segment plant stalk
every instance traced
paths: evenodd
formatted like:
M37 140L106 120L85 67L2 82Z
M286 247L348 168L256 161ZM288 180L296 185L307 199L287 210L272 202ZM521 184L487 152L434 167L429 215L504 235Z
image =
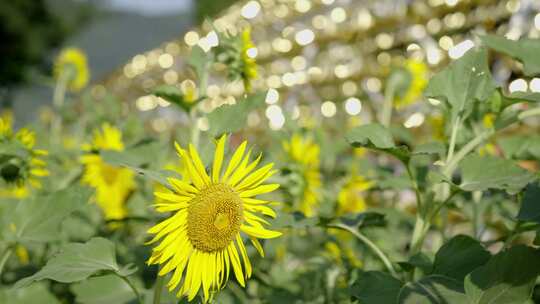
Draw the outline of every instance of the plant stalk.
M3 271L3 270L7 261L11 255L13 251L13 249L11 246L7 248L6 249L3 254L1 259L0 260L0 278Z
M162 291L164 285L165 279L164 281L164 276L157 275L156 284L155 282L154 291L153 304L160 304Z
M387 89L385 93L383 107L380 118L380 123L386 127L390 126L393 107L394 91L394 90L390 88L388 89Z
M52 134L52 139L55 143L59 143L62 127L62 122L61 111L64 105L65 101L65 97L68 84L71 77L71 73L65 72L61 74L56 83L53 94L53 107L55 111L55 115L51 126Z
M389 259L380 248L365 236L359 232L348 226L343 224L331 224L327 227L341 229L349 232L352 234L368 247L383 263L389 272L395 277L397 277L397 273L391 263Z
M117 276L119 276L132 290L136 296L137 300L137 301L139 304L143 304L143 301L141 295L135 286L127 277L117 274Z

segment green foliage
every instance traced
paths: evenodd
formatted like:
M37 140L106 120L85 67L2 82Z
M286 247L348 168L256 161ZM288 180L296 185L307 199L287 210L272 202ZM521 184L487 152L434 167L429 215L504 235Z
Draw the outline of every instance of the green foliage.
M136 297L126 282L117 276L113 275L105 275L98 277L91 277L86 280L73 285L71 288L76 297L77 303L90 304L113 303L127 303L136 299Z
M460 164L462 175L462 182L460 186L464 191L483 191L489 189L503 189L512 194L516 194L528 184L537 178L535 175L519 167L512 161L491 156L487 156L469 155Z
M31 276L18 281L15 285L16 288L21 288L29 285L33 282L49 279L65 283L77 282L85 279L99 272L106 271L115 273L120 276L128 276L137 270L131 264L121 268L117 263L114 243L103 238L93 238L84 244L78 243L71 243L63 246L61 250L49 260L45 266L38 272Z
M523 63L524 73L528 76L533 76L540 73L540 60L537 55L540 51L540 40L534 39L523 38L517 41L507 39L503 37L492 35L486 35L480 37L483 43L488 47L517 59Z
M484 49L472 50L469 51L462 57L455 61L450 65L431 79L424 94L429 97L441 99L447 107L450 113L451 121L455 121L458 115L465 119L472 113L475 103L484 102L494 93L496 86L490 72L487 60L487 51Z
M162 85L155 88L152 92L152 94L158 97L160 97L171 103L176 105L183 109L184 111L189 112L192 107L196 102L186 100L183 93L178 87L171 85Z
M0 289L0 303L19 304L48 303L46 304L60 304L61 302L57 300L44 283L38 283L27 287L18 289L10 288L12 289Z
M244 127L247 121L248 114L252 111L264 105L265 95L266 94L260 93L253 95L251 95L239 101L233 105L223 105L217 108L208 115L208 117L210 128L209 132L215 137L217 137L225 133L230 133L235 132Z
M409 161L410 154L406 146L396 146L391 133L388 129L381 125L376 123L371 124L368 124L357 127L348 132L345 137L350 144L356 147L365 147L371 149L382 151L391 155L406 163Z
M521 207L517 216L517 219L524 221L533 221L540 224L540 187L538 183L531 183L525 189L521 203Z
M360 301L360 303L366 304L389 303L396 303L397 298L403 284L403 283L390 275L386 273L378 271L370 271L366 272L361 272L358 279L354 282L350 288L351 297L352 296Z
M450 240L441 247L437 253L434 260L432 273L454 279L460 282L462 282L466 275L479 266L484 264L489 260L490 256L489 252L485 250L481 244L476 240L468 236L458 235Z
M77 186L55 192L46 196L33 198L20 202L14 206L8 206L14 210L5 213L2 222L3 226L2 230L3 238L8 241L13 242L46 242L56 240L60 237L59 231L62 221L73 212L88 202L91 192L88 188Z
M482 304L524 303L530 296L537 278L540 273L540 252L536 249L531 248L523 245L519 245L503 251L494 256L484 265L471 272L465 279L465 289L469 303Z
M416 282L410 282L404 285L399 294L397 303L402 304L414 304L418 303L435 304L460 303L466 303L466 297L464 293L462 283L451 278L439 275L431 275L423 278Z

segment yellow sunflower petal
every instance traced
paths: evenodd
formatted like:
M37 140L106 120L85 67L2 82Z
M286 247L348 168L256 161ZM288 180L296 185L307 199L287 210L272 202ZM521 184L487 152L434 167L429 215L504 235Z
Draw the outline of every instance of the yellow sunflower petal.
M247 145L247 141L245 141L241 143L241 144L236 150L233 155L225 172L222 178L222 180L227 180L230 175L233 171L238 165L242 159L242 157L245 151Z
M268 230L261 227L253 227L245 225L242 225L240 230L251 236L259 238L268 239L278 237L282 235L282 233L280 232Z
M237 250L233 243L231 242L227 249L231 260L231 264L232 264L235 276L239 284L243 287L245 287L245 282L244 277Z
M214 183L219 181L219 178L223 161L224 157L224 152L225 142L228 136L224 134L218 141L216 146L213 165L212 172L212 180Z
M262 194L271 192L277 189L281 185L277 184L268 184L266 185L258 186L258 187L244 191L241 192L240 195L241 198L247 198Z

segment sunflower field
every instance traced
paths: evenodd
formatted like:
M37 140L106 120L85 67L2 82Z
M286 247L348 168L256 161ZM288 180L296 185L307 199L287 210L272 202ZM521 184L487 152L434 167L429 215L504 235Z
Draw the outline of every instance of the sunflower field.
M101 79L92 81L92 59L81 48L66 46L54 53L48 73L50 97L33 120L24 124L10 107L2 107L0 118L0 304L62 303L107 304L223 303L494 304L540 303L540 2L533 0L415 0L411 1L331 0L242 0L175 39L133 57Z

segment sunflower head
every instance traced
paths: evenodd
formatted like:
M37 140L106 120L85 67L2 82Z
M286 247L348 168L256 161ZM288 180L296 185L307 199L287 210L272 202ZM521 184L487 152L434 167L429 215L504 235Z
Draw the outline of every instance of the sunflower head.
M182 161L185 175L183 180L172 177L168 179L172 190L154 193L161 200L155 206L158 212L174 212L171 216L148 230L155 235L149 244L160 242L153 249L148 264L161 264L160 277L172 272L168 287L170 291L180 286L176 296L186 296L191 301L201 290L205 302L212 298L213 294L223 287L229 276L229 271L233 272L240 285L245 286L245 280L251 276L252 268L244 243L248 238L263 257L264 251L258 239L266 239L278 237L281 233L264 228L268 223L262 215L276 217L275 213L269 206L272 202L255 197L278 189L279 184L264 184L276 171L272 170L273 164L268 164L257 169L261 156L251 161L251 150L246 151L248 142L243 142L232 155L227 166L224 166L225 144L227 137L223 136L217 142L211 172L207 172L196 149L191 144L187 150L176 145L177 152Z
M369 189L373 186L372 182L368 181L362 176L358 175L353 172L353 173L349 178L338 194L338 203L336 213L338 215L342 215L348 213L357 213L362 212L366 210L366 204L362 193Z
M407 59L404 65L405 72L407 72L409 76L409 80L407 88L400 94L395 98L394 104L396 108L400 108L412 104L418 100L422 95L423 91L428 83L428 67L424 62L417 59Z
M79 91L85 87L89 80L89 69L87 63L87 58L84 52L77 48L67 48L62 50L56 59L54 65L54 75L57 80L64 78L67 81L69 89L75 92Z
M318 144L308 137L303 137L298 134L294 134L290 140L283 143L284 150L297 171L296 173L300 175L301 179L299 183L301 190L298 196L299 206L300 211L301 211L308 216L312 216L315 212L316 206L318 202L318 193L321 186L320 162L319 158L320 148Z
M251 30L248 26L237 35L233 36L225 32L223 33L219 33L219 45L214 49L216 61L221 63L227 67L227 75L230 80L242 80L246 92L250 92L252 88L252 81L256 79L258 75L256 61L255 59L257 51L251 37Z
M120 130L105 123L100 130L95 130L91 143L85 145L84 148L88 153L81 157L81 162L85 167L82 182L96 189L96 201L104 213L107 219L123 219L127 214L125 203L130 194L135 188L135 175L130 169L114 166L107 163L103 160L99 153L101 151L111 150L116 151L121 151L125 148L122 139L122 134Z
M3 114L0 118L0 145L4 146L2 155L0 153L0 176L6 185L0 192L0 197L23 198L29 195L32 188L41 188L41 183L39 178L50 175L46 167L46 162L41 158L48 154L46 150L35 149L35 133L25 128L20 129L16 132L13 131L12 121L12 116L8 114Z

